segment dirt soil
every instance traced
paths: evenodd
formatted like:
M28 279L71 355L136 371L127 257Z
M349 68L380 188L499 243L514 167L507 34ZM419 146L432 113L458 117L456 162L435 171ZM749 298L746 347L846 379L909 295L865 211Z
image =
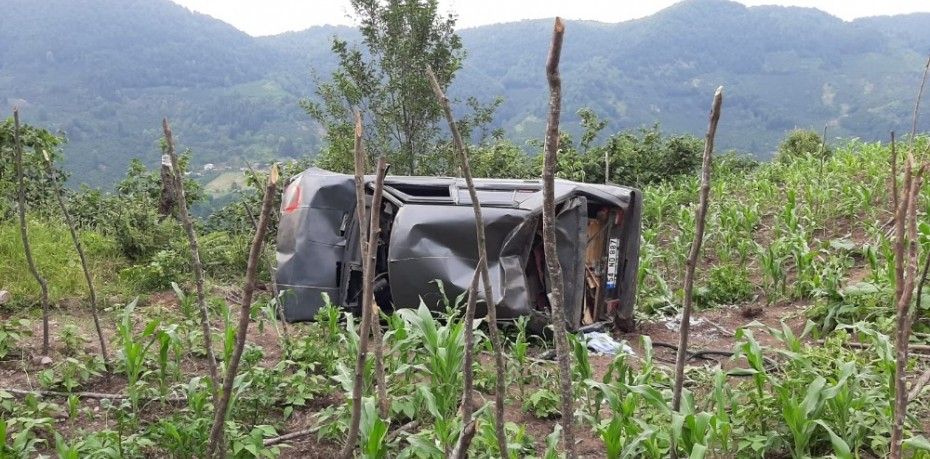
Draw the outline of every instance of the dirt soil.
M806 302L762 307L760 316L748 318L743 315L744 307L726 307L697 312L693 315L689 347L691 351L702 350L732 351L736 342L732 331L755 322L779 329L781 320L785 321L799 334L806 320L804 314ZM49 366L36 359L40 351L41 319L32 320L34 338L28 340L24 356L0 362L0 388L37 389L36 374ZM678 346L677 319L669 318L658 321L639 323L635 333L615 334L615 338L627 341L637 355L643 355L641 336L648 335L653 341L657 363L671 366L675 356L674 349L663 345ZM72 323L78 326L85 341L84 352L97 353L96 337L91 316L85 306L72 302L59 305L52 311L50 324L52 337L57 337L64 324ZM77 420L68 420L65 413L56 413L58 428L65 436L78 435L82 431L112 427L112 421L105 418L97 400L87 399L82 401L82 412ZM504 410L507 420L523 425L541 451L545 446L545 438L553 429L559 419L539 419L524 412L519 404L516 388L510 388L512 401ZM282 451L282 458L332 457L338 453L339 445L317 440L316 435L312 434L289 443ZM314 413L338 401L333 395L314 400L301 410L297 410L281 430L282 434L307 429L314 425ZM272 365L281 358L281 348L273 327L267 323L263 334L253 322L249 329L248 342L263 347L266 364ZM134 325L141 330L147 310L154 316L178 308L173 292L152 294L138 305L139 318ZM101 376L86 384L82 390L105 393L123 393L126 381L120 376L107 377ZM578 429L579 454L588 457L603 456L603 443L588 429ZM206 374L206 367L201 359L189 358L182 364L184 374L191 377ZM605 373L614 357L591 355L591 365L598 379ZM119 351L113 347L116 342L112 313L104 313L104 325L110 346L111 355ZM763 328L754 333L758 341L765 346L778 346L779 342ZM64 358L64 345L53 340L51 358L54 363ZM154 404L147 408L144 418L155 419L171 406L162 407ZM289 325L291 335L300 335L302 325ZM493 401L493 395L479 394L477 400ZM713 365L715 362L693 361L693 365ZM486 354L478 358L492 366ZM53 400L63 406L64 400Z

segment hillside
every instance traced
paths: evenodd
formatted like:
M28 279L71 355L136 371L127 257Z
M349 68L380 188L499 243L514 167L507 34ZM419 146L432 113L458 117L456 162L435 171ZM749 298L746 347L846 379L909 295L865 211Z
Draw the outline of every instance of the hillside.
M20 104L27 122L50 126L68 135L67 158L75 183L109 184L123 172L130 157L141 157L151 164L156 163L159 118L170 116L181 143L196 150L195 164L218 163L218 170L241 168L243 160L314 154L319 148L319 130L297 106L298 99L312 95L314 74L326 78L335 63L328 46L333 34L353 38L352 28L325 27L255 39L220 21L189 11L167 0L7 0L0 22L0 99L6 108ZM726 122L719 133L720 145L767 157L786 130L799 126L819 129L827 122L830 137L884 138L891 129L905 130L930 34L930 14L872 18L846 22L814 9L745 6L724 0L688 0L649 17L616 24L569 22L563 61L566 127L572 130L575 111L589 105L609 122L609 131L660 123L667 131L701 133L710 94L719 83L727 86ZM452 96L505 97L496 122L518 141L537 137L543 132L545 95L543 67L551 21L541 20L487 26L460 31L469 55L451 90Z

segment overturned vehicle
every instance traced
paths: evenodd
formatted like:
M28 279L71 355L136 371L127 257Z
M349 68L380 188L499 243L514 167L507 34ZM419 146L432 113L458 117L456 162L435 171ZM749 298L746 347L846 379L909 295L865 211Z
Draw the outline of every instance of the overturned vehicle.
M439 311L445 308L439 282L450 299L467 290L478 262L474 210L463 178L387 176L384 185L374 291L378 306L385 311L424 304ZM277 241L276 283L282 295L283 313L287 321L311 320L325 302L324 293L332 303L357 313L361 307L362 274L354 176L312 168L294 177L284 192ZM641 192L632 188L556 180L557 250L563 274L566 321L571 330L593 322L610 321L624 329L632 327L641 227ZM536 330L549 323L548 278L542 240L542 180L475 179L486 230L488 261L494 299L500 321L527 315ZM366 203L370 207L374 176L365 176ZM484 289L478 289L478 316L485 312Z

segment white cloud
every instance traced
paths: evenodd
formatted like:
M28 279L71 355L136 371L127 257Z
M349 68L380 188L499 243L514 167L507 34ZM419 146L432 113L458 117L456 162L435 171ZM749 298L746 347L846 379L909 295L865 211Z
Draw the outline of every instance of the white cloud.
M673 4L676 0L503 0L440 0L441 9L457 13L459 27L472 27L485 24L551 17L559 15L567 19L580 19L616 22L647 16ZM351 8L348 0L172 0L191 9L223 20L252 35L267 35L327 24L352 24L349 14ZM880 2L840 0L738 0L742 3L753 6L767 4L814 7L847 20L865 16L899 14L922 11L930 13L930 3L926 0L885 0Z

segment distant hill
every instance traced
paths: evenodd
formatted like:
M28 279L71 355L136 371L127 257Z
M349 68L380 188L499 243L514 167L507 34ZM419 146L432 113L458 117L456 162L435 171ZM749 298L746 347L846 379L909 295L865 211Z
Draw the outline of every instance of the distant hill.
M105 185L120 177L132 156L156 163L160 117L169 115L181 143L196 150L195 164L217 163L217 171L241 168L243 161L315 154L319 149L320 129L296 106L299 99L313 94L313 74L326 78L336 63L329 50L332 35L357 39L357 31L346 27L322 27L255 39L216 19L190 11L167 0L6 0L0 20L0 98L5 110L19 104L25 120L62 130L69 139L66 154L75 181ZM907 130L920 73L930 47L930 14L867 18L848 23L815 9L746 6L725 0L687 0L646 18L620 23L568 22L562 62L566 129L573 130L576 110L589 105L608 121L610 131L659 123L668 131L702 134L713 89L722 83L727 89L719 134L719 147L740 149L767 158L787 129L829 126L828 135L883 140L890 129ZM453 96L505 97L496 122L518 141L542 136L547 92L543 68L551 31L551 20L533 20L460 30L469 57L450 90Z

